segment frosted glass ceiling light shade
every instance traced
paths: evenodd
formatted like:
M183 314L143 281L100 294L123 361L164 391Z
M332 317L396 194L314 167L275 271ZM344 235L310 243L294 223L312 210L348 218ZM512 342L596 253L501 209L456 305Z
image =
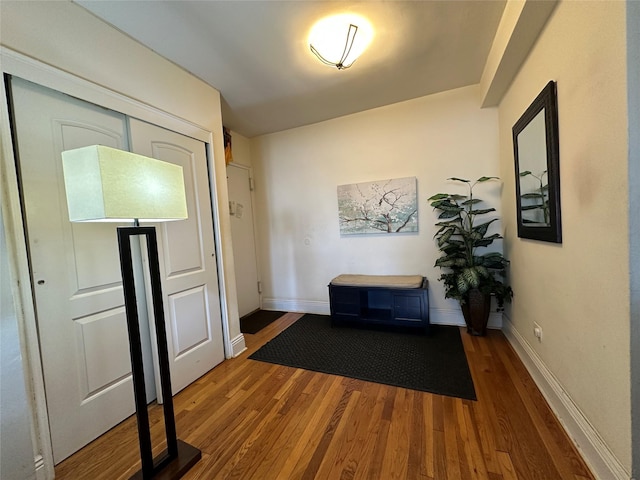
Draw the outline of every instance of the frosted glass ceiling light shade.
M349 68L366 49L373 39L373 30L370 23L362 17L345 14L325 18L317 22L312 28L309 35L309 41L310 49L322 63L335 67L340 70Z
M62 152L64 176L70 221L74 222L101 221L115 221L124 222L134 220L146 222L155 222L184 219L188 217L187 211L183 173L181 166L125 151L99 145L86 147Z

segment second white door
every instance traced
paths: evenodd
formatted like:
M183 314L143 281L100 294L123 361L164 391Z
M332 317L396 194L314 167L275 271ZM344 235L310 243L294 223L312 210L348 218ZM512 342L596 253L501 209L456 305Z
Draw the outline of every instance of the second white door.
M227 168L227 179L230 204L231 228L233 248L239 316L244 316L260 308L260 297L258 287L258 276L253 214L250 181L250 170L246 167L230 164Z
M187 196L188 220L163 223L157 227L161 273L172 385L172 390L175 394L224 360L224 351L213 230L212 208L210 199L205 146L202 142L135 119L130 119L131 148L133 152L182 166Z

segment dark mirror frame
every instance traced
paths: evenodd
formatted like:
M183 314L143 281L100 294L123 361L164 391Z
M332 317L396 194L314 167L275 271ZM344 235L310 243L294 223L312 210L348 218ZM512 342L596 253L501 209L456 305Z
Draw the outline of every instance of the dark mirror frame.
M517 218L517 225L518 237L557 243L562 243L560 195L559 154L558 122L556 84L554 81L550 81L535 99L513 127L513 143L514 147ZM544 111L546 140L546 154L548 189L548 198L549 220L548 224L529 225L523 221L521 196L520 173L518 147L518 136L542 110Z

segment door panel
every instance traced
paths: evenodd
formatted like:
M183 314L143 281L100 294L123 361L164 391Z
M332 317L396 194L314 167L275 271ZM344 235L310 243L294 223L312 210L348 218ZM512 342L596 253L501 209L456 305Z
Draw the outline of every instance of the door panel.
M185 221L167 222L157 227L160 264L170 361L172 388L174 394L224 360L224 353L212 216L205 144L199 141L132 118L130 124L132 151L161 160L182 165L187 199L188 217Z
M131 372L128 337L124 308L116 308L79 319L75 321L77 346L83 360L80 364L81 382L84 398L88 398L101 392L105 389L129 377ZM104 360L111 357L111 361Z
M187 354L190 350L211 339L211 334L208 327L210 320L207 308L206 291L203 285L198 287L171 295L169 299L170 309L170 317L173 336L174 358L178 358L182 355ZM179 325L176 319L182 319Z
M106 223L87 224L81 223L71 223L72 240L74 247L74 261L76 268L74 282L78 294L86 293L98 287L103 288L110 286L119 286L121 282L121 275L119 262L115 262L104 265L99 261L100 257L95 255L96 251L102 252L101 255L114 259L119 259L117 242L113 241L114 230L113 226Z
M15 78L12 83L14 116L22 191L30 259L54 457L57 463L134 412L134 406L127 335L117 249L116 224L71 224L68 219L61 160L61 151L98 143L127 150L126 121L124 116Z
M234 207L231 216L231 226L239 315L244 316L260 308L260 298L258 290L258 275L253 214L251 194L249 179L250 171L246 168L230 164L227 168L227 179L230 201Z

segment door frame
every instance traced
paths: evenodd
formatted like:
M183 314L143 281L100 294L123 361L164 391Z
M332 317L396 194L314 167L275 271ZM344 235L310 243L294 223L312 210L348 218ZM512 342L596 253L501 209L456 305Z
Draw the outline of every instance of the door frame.
M255 192L255 182L253 172L253 168L254 167L232 162L227 165L227 169L230 167L239 168L248 171L250 182L250 196L252 212L252 223L256 264L257 281L260 283L262 282L260 267L260 263L258 243L258 234L256 214ZM262 300L263 296L261 291L259 291L259 308L262 309Z
M233 358L235 347L244 345L244 338L230 338L229 315L223 253L221 242L221 225L213 146L213 133L191 122L21 54L0 45L0 61L2 77L0 81L0 104L3 108L0 117L0 146L2 150L0 161L0 200L2 208L11 278L15 279L12 285L22 353L27 393L32 402L30 406L32 419L31 428L36 476L37 480L54 478L54 464L50 434L33 293L31 283L24 280L31 278L28 261L27 244L19 192L19 185L9 111L9 105L4 75L12 75L109 109L131 116L199 140L205 143L213 219L214 234L225 358Z

